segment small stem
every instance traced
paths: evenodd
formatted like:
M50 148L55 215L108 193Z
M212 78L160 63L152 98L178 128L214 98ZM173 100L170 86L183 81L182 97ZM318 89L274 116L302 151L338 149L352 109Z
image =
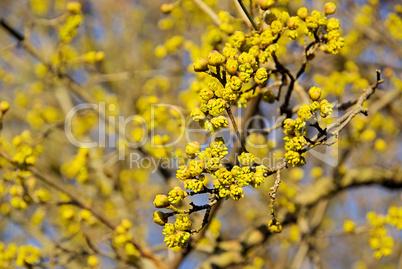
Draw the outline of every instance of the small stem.
M326 128L324 129L322 129L317 121L316 121L312 124L309 125L315 128L320 132L318 133L326 134Z
M279 169L276 173L277 175L276 179L274 183L274 186L270 188L271 192L270 191L269 195L271 199L269 207L271 208L272 224L275 225L276 221L275 215L274 212L274 203L276 198L276 194L278 190L279 186L281 182L280 174L280 170Z
M246 152L248 152L244 145L243 140L238 128L235 120L231 111L230 105L227 105L226 110L229 117L231 121L235 131L238 139L243 151Z
M258 31L258 28L256 24L252 18L250 14L246 8L241 0L238 0L238 2L240 5L243 11L246 15L248 19L251 23L254 29L254 30Z
M201 0L193 0L193 1L204 13L210 17L215 24L219 27L221 23L221 22L217 14L207 5Z

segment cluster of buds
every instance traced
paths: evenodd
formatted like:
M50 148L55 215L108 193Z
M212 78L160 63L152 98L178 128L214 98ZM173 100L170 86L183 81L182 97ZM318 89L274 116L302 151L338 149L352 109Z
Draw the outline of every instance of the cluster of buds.
M36 162L37 157L41 155L42 151L43 150L41 145L33 146L32 147L33 140L29 131L25 130L27 131L23 131L20 135L15 136L12 141L13 145L17 148L18 151L14 154L13 159L13 161L21 165L25 164L26 165L34 165Z
M309 94L311 102L311 105L305 104L301 105L297 113L298 116L295 120L291 119L286 119L284 122L284 131L286 135L285 140L286 140L285 147L286 152L285 155L286 160L294 166L299 164L300 166L305 164L305 159L302 153L299 151L304 148L307 144L305 137L305 132L304 127L306 126L306 122L313 121L315 124L317 121L316 113L319 112L322 118L324 118L332 114L333 106L325 99L321 100L321 102L318 102L321 96L321 89L314 86L309 89Z
M119 225L115 228L112 240L115 247L118 247L123 248L125 255L129 257L139 257L140 254L138 250L131 241L132 240L132 236L133 235L129 234L129 231L132 226L132 222L126 219L123 219Z
M338 54L340 50L345 44L345 40L341 36L339 29L340 28L340 24L338 20L334 18L328 18L325 16L334 14L336 10L335 4L331 2L327 2L324 7L324 12L313 10L309 16L308 9L304 7L300 8L297 12L298 17L306 23L306 34L310 35L314 35L318 33L320 27L324 27L325 31L328 32L324 35L324 39L326 44L319 48L325 52L334 54Z
M165 213L161 211L154 212L154 222L164 227L165 240L168 247L182 247L186 245L185 239L188 240L191 224L188 218L189 211L178 210L175 206L180 205L189 194L193 195L207 192L215 195L217 199L230 198L237 200L244 197L243 188L247 186L258 187L265 182L267 175L267 167L255 163L255 158L251 153L243 152L238 158L240 166L236 165L230 168L225 168L223 158L228 154L228 150L221 138L217 138L205 150L201 151L201 145L196 141L189 143L186 148L186 153L189 159L188 164L180 166L176 173L176 177L180 180L184 182L184 188L191 192L187 192L177 186L172 189L167 195L159 194L155 197L154 204L155 208L162 208L174 210L170 213ZM205 181L205 176L211 176L214 180L212 189L207 188ZM168 223L168 219L175 214L179 215L174 225Z
M64 43L70 43L74 37L77 33L77 29L79 25L81 25L83 18L81 11L81 4L78 2L71 2L67 4L66 8L69 13L69 15L67 16L65 24L60 28L59 33L60 40Z
M382 257L391 255L393 250L394 243L392 237L388 235L386 225L393 226L398 230L402 230L402 207L391 206L388 210L388 213L385 215L378 215L374 212L369 212L367 215L367 220L369 224L370 230L370 236L369 243L370 247L374 250L373 255L374 258L379 259Z
M87 182L89 178L88 175L88 169L87 165L89 154L89 149L85 148L79 148L77 154L74 159L65 163L61 166L61 171L66 177L71 178L76 178L78 182L83 183Z
M163 234L165 235L164 241L168 247L172 248L176 247L183 248L187 247L189 238L190 238L190 230L192 223L186 215L178 215L176 220L174 224L168 223L166 223L163 230Z
M285 21L278 20L272 23L272 27L265 30L261 34L255 33L250 36L246 36L243 32L239 31L234 32L229 38L221 53L217 51L213 51L208 55L207 59L199 58L194 62L193 67L195 72L206 72L216 79L208 84L208 87L204 88L199 91L201 102L200 107L193 109L191 113L193 120L200 122L201 126L213 133L228 125L226 118L221 115L229 105L236 104L240 106L246 105L247 100L259 94L259 87L250 93L243 85L250 82L252 78L257 85L263 86L267 83L270 73L266 68L258 66L258 63L263 63L267 61L278 48L278 46L275 41L284 27Z

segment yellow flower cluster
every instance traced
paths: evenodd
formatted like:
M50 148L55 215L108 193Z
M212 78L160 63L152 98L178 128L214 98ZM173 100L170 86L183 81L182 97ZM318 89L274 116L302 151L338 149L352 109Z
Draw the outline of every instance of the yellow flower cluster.
M0 242L0 268L14 268L14 261L17 266L29 268L33 267L40 259L40 255L41 253L39 249L31 245L23 245L18 248L15 244L11 243L6 247L3 242Z
M308 9L304 7L300 8L297 12L298 17L305 22L307 28L306 30L306 34L311 35L317 35L320 27L325 27L326 32L328 32L324 35L325 43L326 43L321 49L326 52L334 54L338 54L340 50L345 44L345 39L341 35L339 30L340 24L338 20L334 18L327 19L326 15L330 15L335 13L336 8L335 4L330 2L325 4L323 13L316 10L313 10L309 16Z
M303 155L299 152L307 143L306 139L304 138L305 132L303 128L306 126L306 122L313 118L316 123L316 118L315 113L320 111L320 116L324 118L332 114L332 110L333 106L324 98L319 104L318 101L321 96L321 89L314 86L309 89L309 94L312 104L310 105L305 104L301 106L297 112L298 116L295 120L291 119L286 119L284 122L284 131L286 135L285 140L286 140L285 147L286 151L285 156L286 160L294 166L297 165L305 165L305 159Z
M5 246L3 242L0 242L0 268L13 268L13 264L16 258L18 251L18 247L14 244L12 243L7 246Z
M390 13L388 16L387 20L385 21L385 25L389 31L389 32L394 38L398 40L402 40L402 34L400 30L402 26L402 20L401 16L396 13ZM400 5L399 4L399 9L402 9L402 6Z
M199 121L200 126L213 133L219 130L228 126L228 120L222 114L225 110L227 106L227 101L236 99L236 96L231 89L227 88L223 89L217 81L211 81L208 86L200 90L199 95L201 99L200 107L195 108L192 110L190 115L194 121Z
M179 204L182 202L187 195L187 193L183 190L180 187L176 186L168 193L168 202L171 204L175 204L173 205Z
M119 225L116 228L113 235L113 241L114 245L119 247L123 247L127 256L130 256L139 257L140 253L139 252L136 248L131 241L132 239L132 235L128 233L129 229L131 228L132 224L129 220L125 219L123 219Z
M32 140L31 134L28 130L24 130L20 135L14 137L12 141L13 145L17 148L17 152L13 155L13 161L21 165L23 164L30 165L34 165L36 162L37 157L39 157L42 153L43 149L41 145L32 146L34 143L33 138Z
M379 259L384 256L388 256L392 254L392 248L394 243L392 237L387 234L386 224L396 227L398 230L402 230L402 207L391 206L388 210L388 214L384 216L385 215L378 215L374 212L369 212L367 215L367 219L371 227L370 234L370 238L369 242L370 246L374 251L373 255L375 259Z
M286 140L285 147L286 151L285 156L287 162L292 164L292 166L299 165L301 166L305 164L305 159L303 155L297 151L306 146L307 142L304 138L305 131L304 130L304 126L307 124L300 118L294 119L296 120L290 119L286 119L284 122L284 131L287 136L283 139Z
M166 41L164 45L160 45L156 47L154 52L156 57L161 58L165 57L168 54L175 54L184 42L184 38L181 36L173 36L173 37L167 40Z
M241 106L246 104L247 100L257 95L259 90L255 90L249 94L246 89L242 89L243 84L249 82L252 77L257 84L264 84L268 80L269 72L264 68L258 68L257 59L260 62L266 62L273 52L278 48L277 44L272 44L283 27L283 22L278 21L272 25L278 24L280 30L273 33L270 28L260 34L256 33L250 36L246 36L243 32L237 31L231 36L220 54L218 51L213 51L209 54L207 59L199 58L193 64L194 71L199 72L206 72L217 79L216 81L210 82L207 88L203 88L198 91L201 101L200 107L192 110L191 117L196 121L200 121L200 124L207 130L214 132L228 125L227 120L222 117L218 120L212 120L207 116L217 117L223 113L227 106L236 103Z
M221 138L217 138L205 150L201 151L201 145L196 141L188 143L186 149L186 153L190 160L187 165L180 166L176 173L176 177L184 182L184 187L188 190L198 193L205 190L214 192L218 194L220 198L228 198L229 196L236 201L244 197L243 188L249 185L253 187L258 187L266 181L267 169L264 165L255 165L255 159L253 154L244 152L237 158L242 167L236 165L230 169L224 168L222 164L222 159L228 154L228 150ZM186 232L190 227L191 223L185 215L179 217L174 226L166 222L170 214L157 211L154 214L154 222L165 227L164 231L166 243L168 247L184 247L189 236ZM173 205L180 204L189 193L186 192L179 187L175 187L166 195L160 194L155 197L154 204L155 208L164 208L176 210ZM214 190L206 189L204 183L206 174L210 174L214 180ZM185 225L180 224L183 221Z
M178 248L183 248L187 247L189 238L190 238L190 233L189 233L192 223L186 215L178 215L176 220L174 224L168 223L167 222L164 226L163 233L165 236L164 240L169 248L180 247Z
M166 146L170 141L170 139L169 135L162 135L164 136L158 135L156 135L152 137L152 144L148 144L144 147L156 158L161 158L168 157L171 150L171 148Z
M62 174L63 174L69 178L76 178L78 182L82 183L86 183L88 180L88 169L87 165L89 152L89 149L85 148L79 148L78 152L74 159L65 163L61 166L61 170Z
M80 24L82 23L83 19L83 17L81 13L81 7L80 3L76 2L72 2L67 5L67 9L70 14L69 15L66 20L65 24L60 28L59 32L59 36L62 42L65 43L70 43L74 37L77 33L77 29Z
M102 51L90 51L88 52L82 56L82 59L87 63L94 63L99 62L103 60L105 56L105 53Z
M40 250L37 248L31 245L26 245L28 246L22 246L19 248L18 255L16 259L16 264L19 266L27 266L27 265L31 267L40 259Z
M217 80L197 91L201 100L200 106L192 110L191 115L194 121L199 121L201 126L212 133L227 126L227 120L222 117L218 120L211 120L210 116L219 117L228 106L236 104L240 107L247 104L247 100L259 94L260 87L254 88L252 92L242 86L253 79L256 84L263 87L269 78L270 72L259 64L267 62L272 57L272 53L278 50L279 46L276 42L285 30L290 38L295 39L298 34L297 29L304 23L309 34L317 36L320 27L324 27L327 33L323 38L321 48L326 51L337 55L344 44L344 39L340 37L339 26L339 21L334 18L327 19L327 15L335 14L336 6L332 3L326 3L323 13L316 10L312 11L310 16L307 8L300 8L295 16L291 17L288 12L275 11L270 14L269 27L261 32L255 32L249 35L236 30L228 39L221 53L215 50L209 53L207 59L199 58L192 64L195 72L206 73ZM261 8L267 9L273 6L273 1L262 1ZM271 102L275 100L268 91L265 100ZM329 108L323 114L330 113ZM324 106L323 110L329 107Z

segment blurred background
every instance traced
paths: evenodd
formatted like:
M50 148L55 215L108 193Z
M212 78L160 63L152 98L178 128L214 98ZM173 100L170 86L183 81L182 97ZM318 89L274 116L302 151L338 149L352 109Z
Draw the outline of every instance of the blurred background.
M185 161L184 145L192 140L203 142L204 149L216 136L223 136L231 153L236 150L234 133L227 128L212 137L189 118L190 110L200 105L199 93L204 77L193 72L192 62L199 57L205 58L214 48L221 51L233 31L251 32L236 1L196 0L167 1L83 0L79 12L65 0L0 0L0 18L4 20L0 31L0 101L7 101L11 107L2 117L0 148L10 156L15 156L23 146L31 149L36 158L35 169L94 207L117 226L123 218L130 221L129 232L164 263L181 268L209 268L214 262L217 267L250 268L402 268L402 207L401 178L402 143L400 131L402 124L402 6L396 1L332 1L338 6L333 17L340 19L345 46L337 56L318 50L298 84L301 90L315 86L322 87L324 97L333 102L342 103L356 98L377 79L375 69L380 69L385 81L366 104L369 109L368 116L357 115L343 131L333 149L320 147L328 161L307 153L307 165L284 170L276 204L279 220L285 220L282 234L270 235L263 228L270 218L268 193L275 179L271 176L260 189L245 188L245 198L238 201L228 200L220 205L196 246L188 253L168 250L163 241L162 227L153 223L153 200L156 194L166 193L173 187L182 184L174 177L177 164ZM150 264L139 261L138 249L116 245L116 234L95 217L78 206L62 191L47 186L37 175L13 167L4 158L0 158L0 268L13 268L5 256L19 258L10 245L31 245L40 250L40 261L37 265L44 268L124 268L132 266L152 268ZM283 130L279 129L272 132L249 132L246 141L248 149L259 158L266 158L266 166L272 166L282 160L284 152ZM290 71L296 72L302 63L304 45L311 39L302 34L293 42L285 36L279 40L278 58ZM252 127L266 129L278 123L280 101L270 105L257 98L246 108L233 109L238 121L253 107L255 115L263 117L265 121L251 121ZM97 104L97 109L80 109L71 120L72 135L79 141L104 145L86 150L73 145L65 133L65 117L74 106L86 103ZM277 1L272 12L287 11L294 17L299 7L322 11L326 1ZM260 16L257 0L242 1L258 21ZM152 143L165 145L176 140L184 128L191 128L195 132L166 147L153 147ZM220 27L200 8L204 4L215 12L220 22ZM5 28L4 22L26 38L21 43ZM303 103L303 95L296 92L291 98L291 106ZM208 203L208 197L200 195L192 200L197 204ZM167 169L158 168L157 160L169 160ZM249 245L239 253L237 248L248 239ZM192 222L201 223L203 214L195 215ZM133 166L132 159L142 159L140 166ZM130 147L127 143L141 142L141 147ZM169 104L175 107L161 106L151 109L154 104ZM226 266L224 254L229 255L231 262ZM334 114L339 117L346 113L341 109ZM281 78L271 75L272 84ZM89 262L92 256L96 257L97 264ZM355 184L347 184L348 180L357 179ZM127 122L123 129L119 119Z

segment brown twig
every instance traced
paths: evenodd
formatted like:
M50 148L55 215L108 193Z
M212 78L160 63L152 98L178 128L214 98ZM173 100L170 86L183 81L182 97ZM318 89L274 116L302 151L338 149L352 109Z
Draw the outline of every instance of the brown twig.
M230 105L227 105L226 110L229 117L232 123L234 129L236 133L237 137L242 149L244 152L248 152L244 144L244 141L238 128L235 120L231 111L231 109Z

